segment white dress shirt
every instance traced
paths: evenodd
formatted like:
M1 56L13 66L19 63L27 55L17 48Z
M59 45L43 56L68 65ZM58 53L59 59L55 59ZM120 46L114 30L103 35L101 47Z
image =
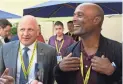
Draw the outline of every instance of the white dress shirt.
M5 44L4 38L0 36L0 39L3 44Z
M35 80L35 65L37 62L37 50L36 48L33 61L31 69L29 73L28 78L29 81L27 82L32 82L30 81ZM19 84L20 74L21 66L20 55L18 51L17 65L17 71L16 78L17 76L16 80L16 84ZM30 60L34 49L35 43L35 41L32 45L28 46L29 49L27 53L28 53L29 58L29 62ZM22 50L22 54L23 56L24 49L22 48L26 47L21 43L20 42L20 46Z

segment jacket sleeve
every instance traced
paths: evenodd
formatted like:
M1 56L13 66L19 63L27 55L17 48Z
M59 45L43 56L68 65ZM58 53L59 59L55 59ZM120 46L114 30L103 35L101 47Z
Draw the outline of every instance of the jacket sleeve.
M59 67L59 64L57 64L54 68L54 76L57 83L58 84L70 84L66 82L68 82L67 78L67 74L69 73L61 71Z
M54 78L53 73L53 69L56 65L57 64L56 55L57 57L56 50L54 48L50 53L52 54L51 61L52 59L50 66L49 65L50 69L48 75L48 82L47 80L48 83L46 84L54 84Z
M60 84L72 84L67 80L72 77L69 76L72 75L73 71L72 73L70 72L64 72L60 70L59 65L58 63L54 68L54 76L56 80L57 83ZM68 50L65 52L65 56L67 56L71 51L72 53L72 51L75 45L76 47L77 43L75 43L66 49Z
M60 66L59 68L59 64L57 64L54 68L54 76L57 83L58 84L69 84L67 79L69 78L67 77L68 75L67 76L68 72L65 72L61 71ZM65 56L69 53L68 50L65 52Z
M113 81L117 82L117 84L122 84L122 44L118 45L115 45L113 49L114 57L114 63L116 64L116 68L113 74L110 76Z
M3 46L1 46L0 49L0 76L1 76L5 69L5 67L3 57Z

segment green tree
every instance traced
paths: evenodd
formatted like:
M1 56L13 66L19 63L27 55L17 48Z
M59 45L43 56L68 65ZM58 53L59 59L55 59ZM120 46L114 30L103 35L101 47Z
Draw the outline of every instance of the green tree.
M15 23L12 25L11 32L12 35L16 35L17 33L17 29L18 23L19 22Z

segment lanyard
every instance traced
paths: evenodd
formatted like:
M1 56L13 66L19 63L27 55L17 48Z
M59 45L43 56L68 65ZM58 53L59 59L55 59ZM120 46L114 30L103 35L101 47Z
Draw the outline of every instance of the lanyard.
M33 63L35 51L36 49L36 41L34 47L33 52L31 58L29 62L29 65L26 71L25 65L23 59L21 47L19 48L19 52L20 56L22 69L26 80L27 78L27 77L31 69Z
M85 80L84 77L84 68L83 64L84 66L83 61L83 53L81 51L80 62L80 66L81 72L83 79L84 84L88 84L89 79L91 70L91 64L88 70L87 71L86 75L85 76Z
M64 41L63 39L62 42L59 48L58 49L58 44L56 40L55 39L55 44L57 52L58 53L60 53L60 51L63 45Z

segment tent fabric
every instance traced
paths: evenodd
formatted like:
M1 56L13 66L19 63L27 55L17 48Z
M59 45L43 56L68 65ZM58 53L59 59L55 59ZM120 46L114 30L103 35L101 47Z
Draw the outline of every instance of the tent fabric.
M122 14L122 1L120 0L82 0L84 1L80 0L70 0L72 1L67 0L57 1L53 0L51 1L45 2L41 4L39 4L30 8L28 8L24 9L24 11L23 15L32 15L36 17L47 17L45 18L54 17L64 17L73 16L73 13L77 5L78 5L84 2L91 2L95 3L99 5L103 8L105 15L114 14Z
M9 19L16 18L20 18L22 17L11 13L0 10L0 19Z

